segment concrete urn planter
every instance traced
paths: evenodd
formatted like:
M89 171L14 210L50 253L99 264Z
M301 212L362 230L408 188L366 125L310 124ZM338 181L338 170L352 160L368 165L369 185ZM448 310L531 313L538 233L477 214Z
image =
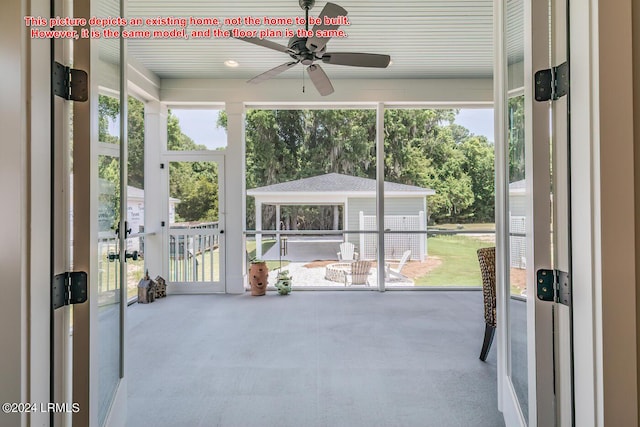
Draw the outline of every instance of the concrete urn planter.
M267 287L268 281L268 268L265 261L254 261L250 263L249 274L249 281L251 288L251 295L256 296L260 296L265 295Z

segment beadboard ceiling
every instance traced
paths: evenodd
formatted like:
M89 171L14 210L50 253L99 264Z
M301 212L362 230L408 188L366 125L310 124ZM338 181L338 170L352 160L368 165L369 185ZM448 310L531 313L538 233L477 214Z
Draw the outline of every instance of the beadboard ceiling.
M360 52L390 54L393 64L386 69L372 69L324 64L324 68L331 79L374 79L483 78L492 76L492 25L493 21L492 0L334 0L349 12L350 26L342 27L348 34L348 38L333 38L328 45L328 52ZM279 52L234 39L180 40L173 39L163 40L132 39L128 41L129 54L161 78L188 78L247 79L290 60L288 56ZM226 18L247 16L292 17L304 15L296 0L236 0L232 2L209 0L128 0L127 17L142 18L164 16L186 17L190 16ZM523 56L523 0L508 0L508 53L510 62L519 62ZM278 78L301 79L303 67L297 66L281 74ZM104 42L101 51L101 57L115 56L117 44ZM110 0L104 0L101 14L117 16L117 10L109 10ZM325 1L318 1L310 13L316 17L324 7ZM239 68L230 68L223 64L226 59L239 62ZM284 44L288 43L286 38L271 40Z

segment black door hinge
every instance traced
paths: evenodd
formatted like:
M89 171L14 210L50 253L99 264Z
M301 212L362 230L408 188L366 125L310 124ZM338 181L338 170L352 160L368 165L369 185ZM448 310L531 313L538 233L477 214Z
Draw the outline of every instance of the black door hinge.
M53 75L52 84L54 94L68 100L84 102L88 100L88 76L86 72L82 70L73 69L56 62L54 62L52 73Z
M534 81L535 83L535 100L540 102L552 100L556 100L567 94L569 91L569 66L566 61L558 66L536 72Z
M571 291L572 285L569 273L563 271L555 270L539 269L536 276L537 288L537 298L544 301L556 302L571 307L572 305L572 293Z
M82 303L87 300L87 272L66 272L55 276L53 281L52 306L54 310L66 305Z

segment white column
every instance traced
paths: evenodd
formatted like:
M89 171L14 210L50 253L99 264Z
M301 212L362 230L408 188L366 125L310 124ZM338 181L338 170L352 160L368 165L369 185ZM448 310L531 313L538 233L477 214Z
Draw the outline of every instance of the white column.
M280 226L281 208L280 204L276 204L276 217L275 221L276 231L276 244L279 249L278 249L280 252L280 243L281 245L280 238L280 234L279 232L281 228Z
M146 267L149 271L150 276L154 278L159 275L168 280L168 272L165 247L165 231L169 228L168 213L168 198L166 180L169 165L165 164L164 169L160 167L162 163L161 152L166 147L167 131L167 108L158 101L148 101L145 106L144 174L145 178L144 189L144 232L153 234L145 236L144 254ZM161 227L164 220L165 227Z
M378 243L377 246L378 250L377 259L378 287L379 291L384 292L385 288L384 278L385 270L384 222L385 218L384 197L384 160L385 156L384 147L384 113L385 109L383 103L377 103L377 110L376 133L376 160L377 164L376 169L377 186L376 199L377 204L376 208L378 229L377 239Z
M255 227L256 231L262 231L262 203L256 200L255 205L255 223L256 221ZM255 234L256 248L256 258L260 259L262 256L262 234Z
M419 234L420 250L420 260L423 261L426 259L427 253L427 245L426 241L427 235L425 234ZM419 226L421 231L426 229L425 212L420 210L419 215Z
M226 293L244 293L244 285L246 278L246 250L244 233L246 212L245 198L245 157L244 104L239 102L227 103L225 107L227 115L227 147L225 161L226 186L225 191L225 219L226 227L224 244L226 248Z

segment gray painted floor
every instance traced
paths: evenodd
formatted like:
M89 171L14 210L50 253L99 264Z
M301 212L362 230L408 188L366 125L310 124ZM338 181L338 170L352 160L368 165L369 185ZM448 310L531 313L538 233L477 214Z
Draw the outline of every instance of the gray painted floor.
M127 326L128 426L227 426L231 427L398 426L504 426L496 398L496 350L493 346L486 363L477 360L483 338L482 296L480 292L321 292L299 291L285 297L270 292L262 298L243 295L170 296L147 305L136 304L128 308Z

